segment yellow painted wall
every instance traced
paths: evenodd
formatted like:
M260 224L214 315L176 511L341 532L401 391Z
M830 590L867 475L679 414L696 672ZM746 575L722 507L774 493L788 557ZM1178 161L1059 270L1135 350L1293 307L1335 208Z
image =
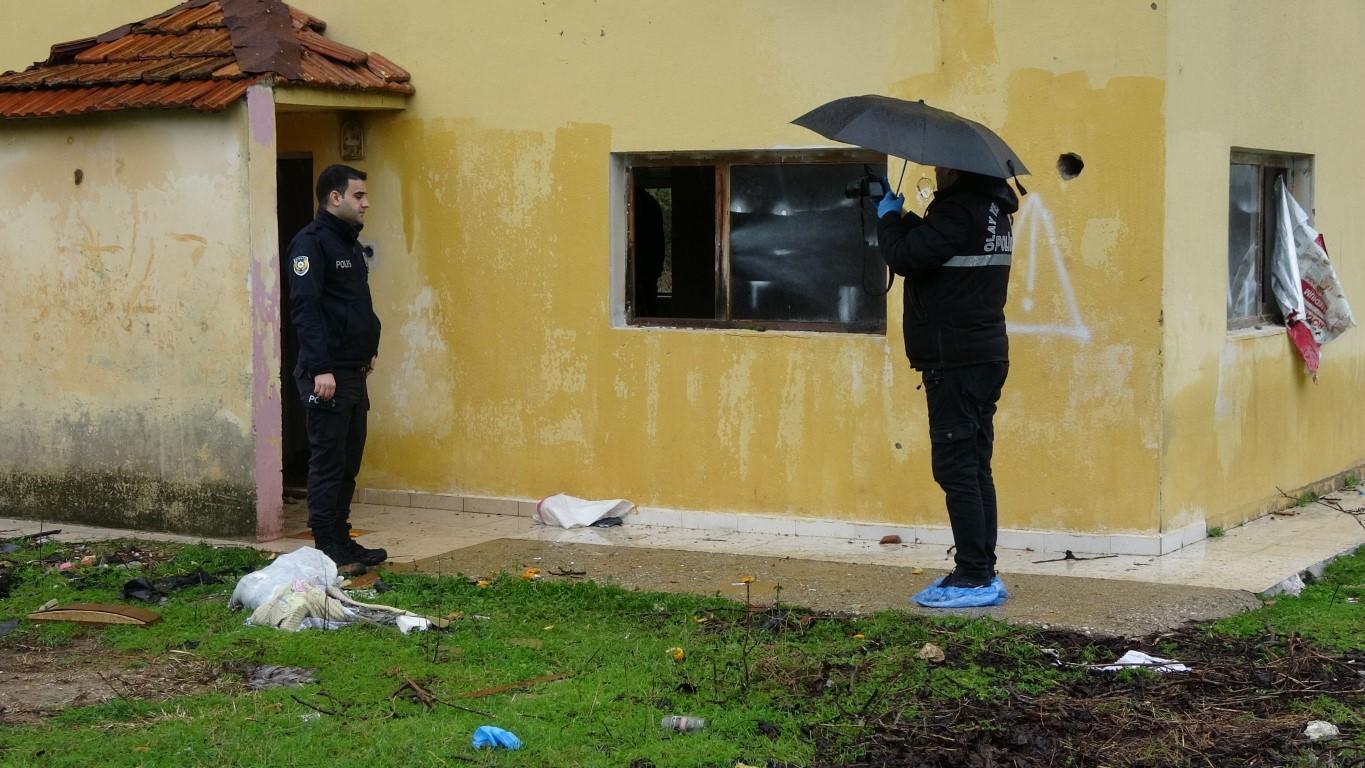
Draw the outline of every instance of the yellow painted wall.
M0 123L0 176L6 179L7 203L0 207L0 308L0 365L6 372L5 394L0 397L0 493L11 508L119 524L213 532L242 532L254 526L250 312L247 279L247 189L243 107L224 115L146 114Z
M1365 5L1349 0L1287 4L1267 0L1170 3L1166 174L1165 247L1169 266L1165 280L1165 444L1162 491L1168 529L1207 515L1209 526L1233 524L1284 501L1275 487L1290 491L1360 465L1365 458L1360 439L1359 390L1365 375L1365 335L1354 329L1324 348L1319 381L1313 385L1282 329L1231 334L1226 329L1227 244L1229 152L1234 147L1314 155L1316 218L1346 292L1358 313L1365 305L1365 278L1357 244L1365 240L1365 221L1360 214L1360 180L1365 173L1365 146L1354 137L1365 116L1354 71L1360 71L1360 30L1365 27Z
M363 486L531 497L562 490L585 496L625 496L645 505L942 525L942 496L930 479L922 395L902 353L899 291L891 298L888 336L622 329L612 326L612 153L828 145L786 121L831 97L874 92L927 100L997 127L1034 170L1020 216L1011 299L1012 367L998 423L997 469L1004 527L1109 531L1173 530L1207 516L1211 525L1238 519L1274 500L1274 484L1297 487L1361 463L1351 439L1351 385L1363 375L1358 331L1326 348L1322 382L1309 386L1282 334L1230 338L1225 330L1227 162L1231 145L1316 154L1317 214L1349 294L1361 294L1347 245L1358 240L1349 202L1363 151L1340 137L1361 115L1333 53L1352 49L1363 9L1345 0L1288 9L1272 2L1055 2L1046 5L968 0L859 4L828 2L663 3L591 0L539 3L301 0L299 6L329 21L328 37L388 55L413 72L418 91L404 114L365 116L373 207L365 235L381 249L373 285L385 328ZM76 17L21 8L1 66L19 66L46 54L31 41L77 38L159 10L167 3L130 0ZM313 151L318 167L336 159L335 115L280 116L279 151ZM1068 150L1088 163L1080 179L1062 182L1051 166ZM1301 424L1321 440L1293 451L1280 446Z
M372 209L366 231L382 252L372 283L386 331L372 388L371 436L362 486L533 497L562 490L585 496L625 496L645 505L943 525L942 496L930 478L923 399L904 357L896 292L888 336L623 329L611 326L612 153L654 150L747 149L828 143L787 121L829 98L872 91L925 99L997 126L1037 173L1015 231L1036 234L1017 254L1011 306L1014 362L999 424L998 467L1004 527L1151 531L1157 524L1163 100L1165 15L1144 3L1100 10L1087 2L1064 3L1043 16L1011 3L912 1L861 13L846 3L439 3L334 1L299 5L329 21L328 36L389 55L414 73L418 93L402 115L365 117ZM282 116L280 151L314 151L318 168L335 158L334 118ZM1062 151L1079 152L1089 165L1081 179L1063 184L1051 167ZM1032 290L1028 290L1028 260L1037 260Z

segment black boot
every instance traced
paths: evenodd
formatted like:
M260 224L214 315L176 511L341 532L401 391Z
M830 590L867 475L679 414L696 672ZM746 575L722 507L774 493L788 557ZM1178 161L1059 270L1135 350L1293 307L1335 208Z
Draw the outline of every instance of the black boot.
M337 538L341 546L345 548L354 560L368 566L377 566L387 561L387 550L380 548L372 549L364 547L351 537L349 522L340 522L335 529Z
M313 533L316 548L320 550L337 565L338 573L349 576L363 574L366 570L365 566L351 548L342 543L332 530L322 531L315 529Z

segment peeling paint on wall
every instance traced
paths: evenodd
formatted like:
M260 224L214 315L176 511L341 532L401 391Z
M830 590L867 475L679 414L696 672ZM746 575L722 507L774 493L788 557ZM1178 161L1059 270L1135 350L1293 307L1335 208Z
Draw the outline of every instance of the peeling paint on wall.
M0 209L0 257L6 265L6 280L0 284L0 335L20 342L0 345L0 363L9 373L8 396L0 399L0 469L14 513L105 524L242 534L254 531L254 455L251 424L250 337L245 236L247 215L240 115L128 115L0 124L0 174L15 181L11 203ZM83 169L82 184L73 185L71 168Z

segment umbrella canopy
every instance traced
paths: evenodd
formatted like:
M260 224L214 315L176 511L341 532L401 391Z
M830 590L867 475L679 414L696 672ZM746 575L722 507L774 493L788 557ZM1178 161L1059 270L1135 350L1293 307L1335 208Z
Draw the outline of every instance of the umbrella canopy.
M1025 165L1001 138L984 125L947 111L928 106L922 101L910 101L875 95L840 98L825 104L792 121L829 139L903 158L921 164L945 167L1001 178L1029 174Z

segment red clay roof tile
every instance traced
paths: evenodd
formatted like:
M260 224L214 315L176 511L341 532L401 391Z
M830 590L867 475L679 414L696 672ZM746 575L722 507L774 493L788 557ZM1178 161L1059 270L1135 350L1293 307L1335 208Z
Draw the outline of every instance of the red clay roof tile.
M366 53L357 49L329 40L309 28L296 33L299 42L306 48L335 60L354 65L364 64L368 57Z
M378 53L370 52L367 62L367 67L387 81L392 82L404 83L410 81L410 74L404 69Z
M53 45L49 59L21 72L0 74L0 119L82 114L90 112L151 108L185 108L206 111L221 110L242 97L251 85L261 81L320 88L413 94L408 72L376 52L370 54L324 37L326 22L276 0L189 0L160 14L116 29L99 36ZM279 14L287 10L290 19L280 27Z

